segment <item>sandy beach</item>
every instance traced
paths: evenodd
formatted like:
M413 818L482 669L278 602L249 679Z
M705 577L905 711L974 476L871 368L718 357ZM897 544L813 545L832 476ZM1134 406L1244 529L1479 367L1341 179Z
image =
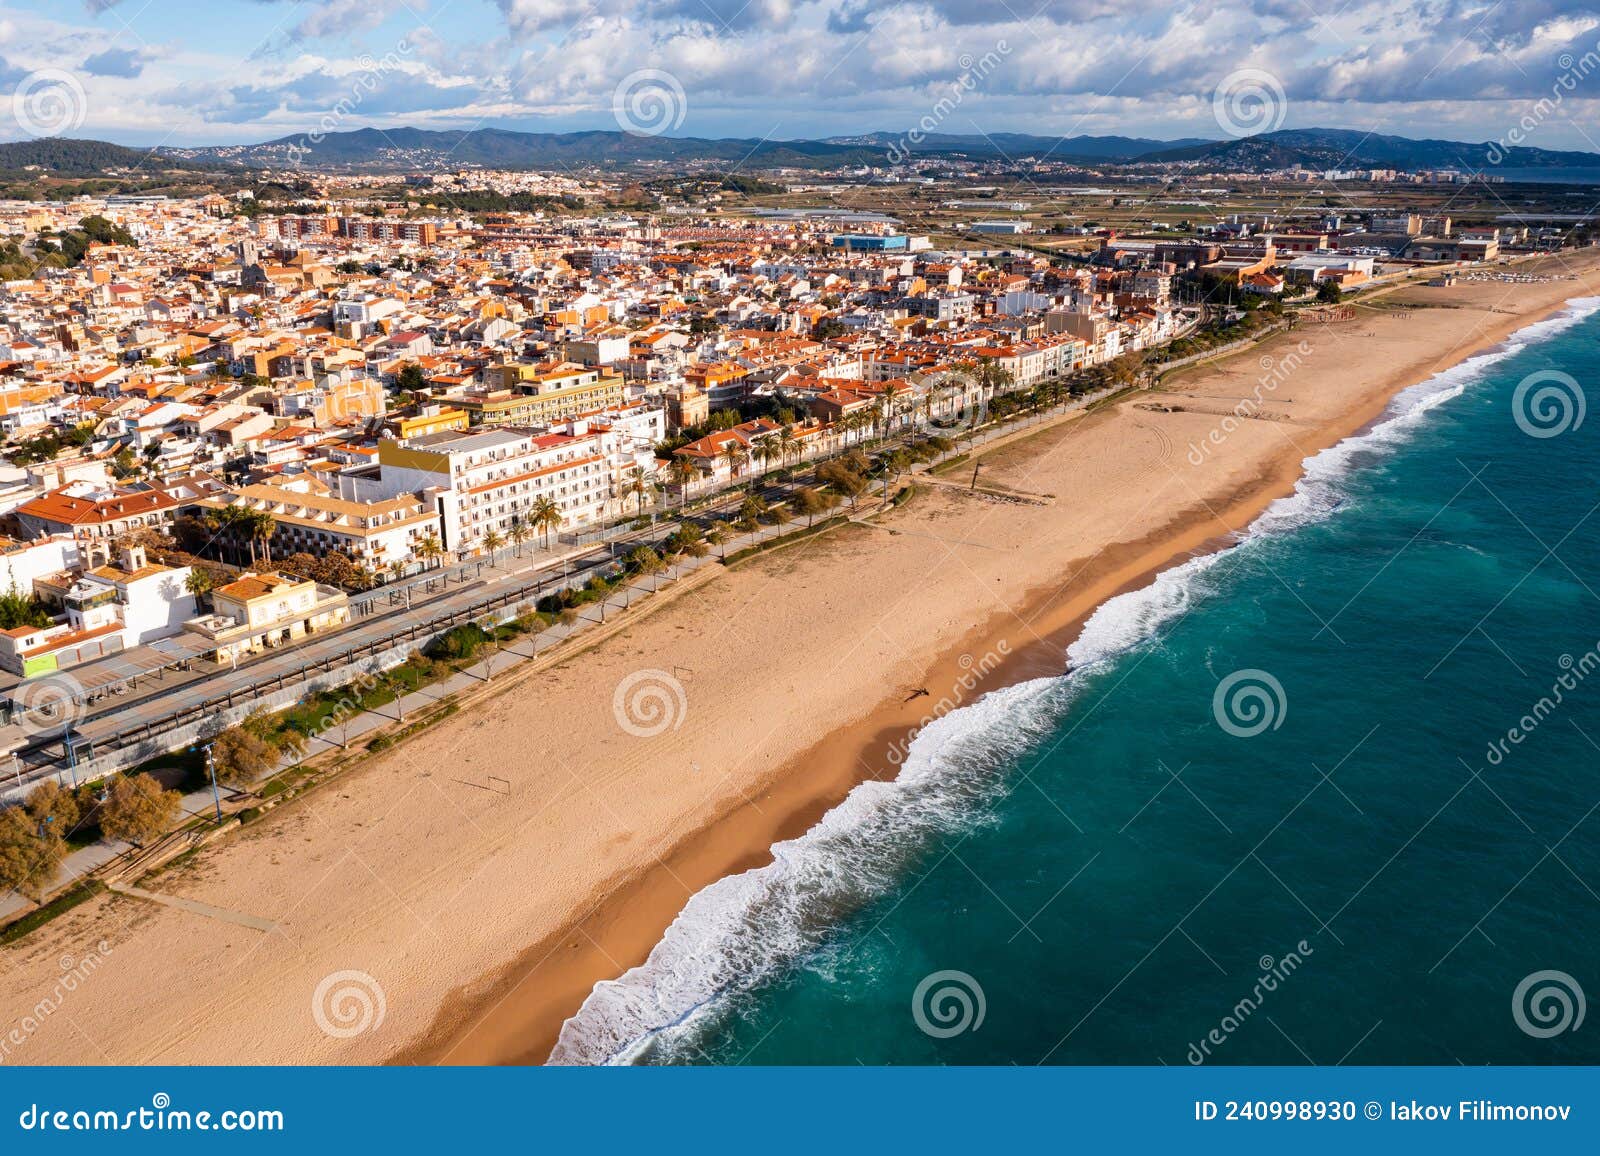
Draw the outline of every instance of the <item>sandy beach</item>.
M721 876L765 862L772 842L802 832L862 779L893 776L905 736L927 713L1021 678L1064 670L1064 648L1095 606L1177 561L1220 546L1296 483L1304 458L1371 423L1398 391L1487 347L1573 298L1600 294L1600 250L1522 265L1563 278L1535 284L1472 282L1384 291L1345 322L1305 325L1118 404L1029 431L982 455L981 485L1025 500L967 492L971 466L923 480L908 504L721 571L647 604L580 652L497 677L479 701L146 884L153 890L274 922L267 933L229 919L112 895L93 900L0 952L0 1036L17 1029L6 1063L540 1063L593 984L641 962L690 895ZM620 724L613 697L642 679L667 687L668 726L648 737ZM341 990L364 996L359 1032L343 1031ZM99 961L88 978L57 998L62 973L93 954ZM1230 417L1245 397L1262 398L1251 418ZM489 788L490 774L509 780L509 793Z

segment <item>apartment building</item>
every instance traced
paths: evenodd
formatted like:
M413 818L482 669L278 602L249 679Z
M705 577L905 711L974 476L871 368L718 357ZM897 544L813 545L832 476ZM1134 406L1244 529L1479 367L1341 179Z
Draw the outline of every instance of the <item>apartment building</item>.
M106 543L89 546L89 568L34 578L31 591L51 607L57 619L48 627L23 626L0 632L0 669L26 677L51 672L178 633L197 610L195 598L187 590L189 567L170 567L149 562L142 546L126 546L113 561Z
M434 491L444 548L459 551L482 550L484 538L492 531L505 539L516 524L532 528L532 510L541 498L549 498L561 512L566 527L598 521L614 493L614 472L608 445L609 432L545 433L524 429L502 428L459 433L443 432L401 442L386 440L378 444L379 486L386 493Z
M200 501L199 506L216 509L231 504L270 514L276 526L269 546L275 557L304 552L318 557L334 552L343 553L374 571L393 562L410 561L423 538L441 533L437 503L433 494L403 493L368 501L348 499L313 474L303 473L241 486L224 495Z
M562 363L493 365L482 372L486 387L448 398L450 405L466 413L471 426L521 426L546 424L584 412L619 407L625 400L625 379L601 368Z

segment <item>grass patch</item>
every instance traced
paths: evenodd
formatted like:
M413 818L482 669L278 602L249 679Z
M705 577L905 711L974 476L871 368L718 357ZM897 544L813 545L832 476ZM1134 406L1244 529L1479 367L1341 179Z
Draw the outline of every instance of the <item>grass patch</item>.
M0 944L9 944L19 940L41 926L104 892L106 887L96 879L83 881L48 903L15 921L0 932Z
M368 752L380 752L450 716L457 712L460 708L458 703L446 700L442 708L425 718L410 724L396 731L379 735L370 742L367 747Z
M809 538L848 521L847 517L841 514L829 517L808 527L803 527L795 531L743 549L729 555L723 560L724 565L732 566L751 557Z

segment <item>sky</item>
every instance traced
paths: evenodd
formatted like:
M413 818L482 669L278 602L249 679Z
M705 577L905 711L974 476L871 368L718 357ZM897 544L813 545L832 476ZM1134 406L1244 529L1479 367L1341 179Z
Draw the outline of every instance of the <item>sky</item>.
M461 0L0 0L0 113L0 139L59 134L135 145L247 143L298 133L406 125L426 128L613 129L692 136L791 139L881 131L1224 138L1277 127L1326 127L1600 152L1600 0L1576 4L1539 0L1256 0L1171 5L1085 0Z

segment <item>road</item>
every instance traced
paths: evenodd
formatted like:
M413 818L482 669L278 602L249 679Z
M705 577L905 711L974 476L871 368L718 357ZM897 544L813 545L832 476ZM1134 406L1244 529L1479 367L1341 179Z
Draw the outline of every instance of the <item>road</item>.
M609 570L634 546L658 544L682 522L728 521L752 490L771 504L791 498L799 488L813 483L820 459L781 480L763 478L746 488L730 488L687 511L657 510L660 521L644 529L603 531L603 541L561 552L507 547L493 556L426 571L351 597L352 620L336 631L308 636L225 670L197 660L189 671L170 669L158 675L145 675L123 692L73 704L65 713L71 729L53 721L46 732L33 714L5 728L20 735L14 772L26 785L91 758L135 744L304 681L308 677L361 661L408 640L429 638L456 625L584 583ZM965 452L1036 423L1037 418L1025 418L960 435L952 454ZM918 429L898 433L870 448L874 453L927 431ZM1083 408L1110 390L1073 399L1064 409ZM741 548L736 539L726 549Z
M668 515L650 527L618 533L605 542L564 552L502 550L494 556L421 573L385 587L351 596L352 619L337 631L307 636L226 670L196 661L192 670L142 676L130 690L72 706L63 721L70 721L71 751L67 750L65 727L43 732L33 715L11 725L23 730L27 740L18 753L17 770L25 784L83 761L191 723L201 717L290 686L311 675L359 661L408 640L429 637L451 627L568 588L579 588L592 577L614 570L618 560L638 545L657 545L683 521L704 525L726 516L746 497L743 490L725 494L687 516ZM769 503L782 500L811 478L809 470L785 482L763 484L755 488Z

